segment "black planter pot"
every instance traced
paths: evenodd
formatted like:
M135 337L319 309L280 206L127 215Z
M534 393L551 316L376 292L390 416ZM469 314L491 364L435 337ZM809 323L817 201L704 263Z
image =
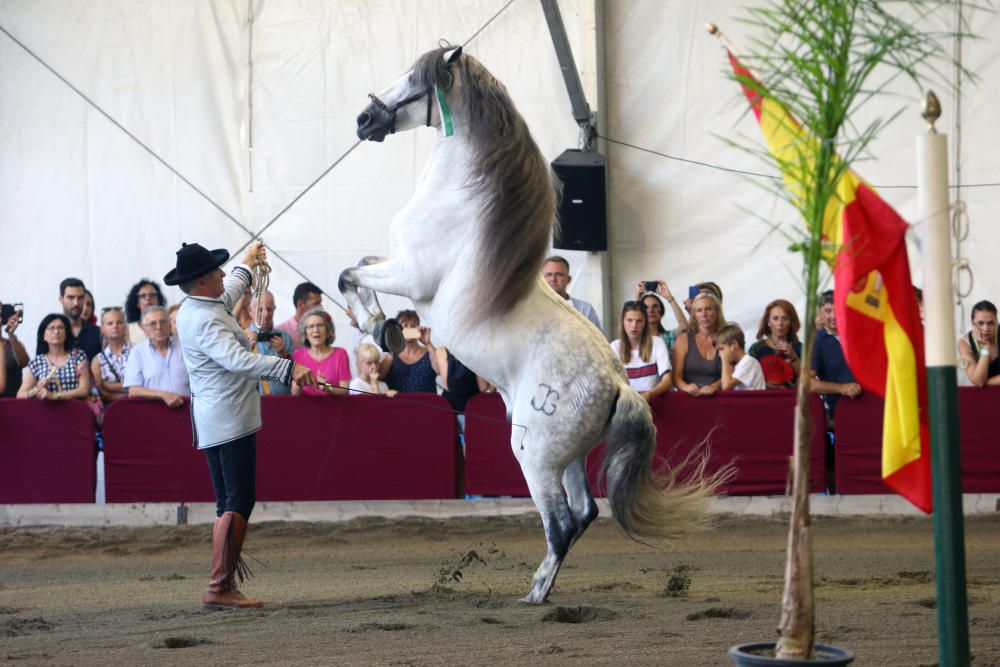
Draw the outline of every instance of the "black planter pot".
M728 653L738 667L838 667L850 664L854 658L853 653L849 650L833 646L821 644L815 645L816 658L807 660L789 659L781 659L772 657L777 642L762 642L737 645L730 648Z

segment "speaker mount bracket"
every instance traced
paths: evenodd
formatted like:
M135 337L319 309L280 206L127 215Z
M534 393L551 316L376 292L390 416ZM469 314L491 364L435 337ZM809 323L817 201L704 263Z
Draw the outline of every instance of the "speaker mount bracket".
M596 118L587 101L569 43L557 0L540 0L571 103L573 116L580 128L580 149L588 153L596 151L595 140L597 136Z

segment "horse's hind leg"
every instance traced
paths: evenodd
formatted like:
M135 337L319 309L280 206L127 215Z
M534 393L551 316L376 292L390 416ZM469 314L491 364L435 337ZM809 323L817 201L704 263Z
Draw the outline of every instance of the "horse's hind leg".
M521 601L532 604L541 604L546 602L564 558L577 534L581 532L562 491L559 472L555 470L539 470L522 461L522 468L533 499L541 516L547 543L547 553L535 574L532 589Z
M570 546L576 542L598 515L598 508L592 494L586 475L586 456L583 455L573 460L563 475L563 486L566 492L568 506L576 522L577 529L571 540Z

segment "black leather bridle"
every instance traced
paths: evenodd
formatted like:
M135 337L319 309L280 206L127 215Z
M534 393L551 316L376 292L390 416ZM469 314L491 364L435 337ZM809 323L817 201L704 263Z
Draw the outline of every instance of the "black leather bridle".
M381 111L389 116L389 133L394 135L395 129L396 117L398 110L412 103L417 101L422 97L426 96L426 126L431 127L432 104L433 86L428 86L424 91L416 93L408 97L401 100L391 107L388 106L373 93L369 93L369 97L374 105Z

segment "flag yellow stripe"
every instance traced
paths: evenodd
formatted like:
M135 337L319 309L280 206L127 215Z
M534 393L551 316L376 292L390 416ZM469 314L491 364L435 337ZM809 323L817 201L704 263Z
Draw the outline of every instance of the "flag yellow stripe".
M884 479L904 466L921 458L921 438L919 414L917 366L916 355L910 338L894 316L891 309L887 307L884 328L885 345L888 357L888 370L886 380L883 431L882 471Z
M921 456L920 425L918 407L918 388L916 355L910 338L896 319L890 305L890 294L878 271L871 271L863 288L848 293L845 299L847 307L877 321L882 328L887 359L883 429L882 473L885 478Z
M816 152L816 140L795 121L780 104L770 97L766 97L761 101L760 126L770 149L781 166L786 187L793 197L802 198L805 185L812 177ZM852 171L848 171L841 178L837 185L836 195L828 202L824 216L822 235L830 247L824 252L824 259L832 265L837 251L843 243L842 218L844 209L854 200L857 186L865 181Z

